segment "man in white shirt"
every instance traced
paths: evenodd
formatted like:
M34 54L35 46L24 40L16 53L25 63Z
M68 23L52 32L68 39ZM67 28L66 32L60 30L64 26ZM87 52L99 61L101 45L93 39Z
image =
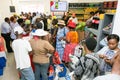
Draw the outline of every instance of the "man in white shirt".
M74 22L77 26L78 23L78 20L75 13L74 12L70 18L69 17L68 24L71 19L73 23Z
M6 21L2 23L1 26L1 33L2 37L4 37L6 43L6 47L8 52L9 53L13 52L11 46L10 45L11 37L10 36L11 32L10 21L8 17L7 17L3 20Z
M96 77L94 80L120 80L120 51L118 51L112 61L112 63L113 65L111 74L109 74L101 76Z
M14 55L16 63L16 68L20 71L21 75L21 80L35 80L33 70L32 70L30 61L29 54L32 50L32 49L29 42L26 40L22 39L22 33L24 32L22 28L23 27L17 26L19 27L15 27L14 30L14 31L16 35L17 39L12 42L12 46L14 53Z

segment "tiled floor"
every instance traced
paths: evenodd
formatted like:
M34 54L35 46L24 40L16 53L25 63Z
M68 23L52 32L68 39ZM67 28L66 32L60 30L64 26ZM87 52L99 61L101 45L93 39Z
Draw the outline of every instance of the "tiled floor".
M1 78L0 76L0 80L19 80L18 75L18 73L15 66L14 54L13 53L9 53L8 55L7 53L7 64L4 71L4 74ZM65 80L65 78L61 78L58 80Z
M19 80L18 75L18 73L15 66L15 62L13 53L8 53L7 56L7 64L4 70L4 74L1 78L0 76L0 80Z

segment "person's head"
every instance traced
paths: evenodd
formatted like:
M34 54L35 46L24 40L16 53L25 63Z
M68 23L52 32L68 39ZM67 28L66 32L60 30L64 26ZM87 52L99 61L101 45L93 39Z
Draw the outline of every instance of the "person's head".
M33 17L37 15L36 14L34 11L32 15Z
M66 12L65 15L68 16L69 16L69 12Z
M39 37L40 38L45 36L48 35L48 32L47 32L42 29L37 29L33 34L32 32L33 38Z
M58 19L53 19L52 22L53 27L55 25L57 25L58 21Z
M19 25L22 25L24 22L25 21L21 18L20 17L17 21Z
M84 43L85 52L86 51L94 52L94 50L96 47L97 43L96 39L95 39L91 37L90 37L86 39Z
M10 20L7 16L4 20L5 22L10 23Z
M22 35L24 31L22 27L21 26L17 26L14 28L14 32L17 38L22 38Z
M11 16L10 19L11 22L16 23L16 18L13 16Z
M67 25L70 30L74 30L76 28L76 24L73 22L69 22L68 25Z
M52 16L50 15L47 17L50 19L52 19Z
M94 16L95 13L93 12L94 11L90 12L90 15L91 17Z
M119 36L115 34L110 34L110 36L109 34L107 38L109 49L113 50L118 47L119 40Z
M37 20L35 21L36 23L41 21L41 18L40 17L35 19Z
M74 13L72 13L72 17L75 18L76 16L76 14Z
M57 23L60 28L63 28L65 26L65 22L63 20L59 20L58 23Z

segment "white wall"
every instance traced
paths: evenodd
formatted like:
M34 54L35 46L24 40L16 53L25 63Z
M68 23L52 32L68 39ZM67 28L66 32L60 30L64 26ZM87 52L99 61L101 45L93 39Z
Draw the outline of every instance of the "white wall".
M111 33L119 35L120 38L120 0L118 0L117 10L114 23L113 28L113 32Z
M10 14L10 12L9 7L11 3L10 0L3 0L1 4L0 5L0 23L2 21L5 16L9 16Z
M50 13L50 0L21 0L19 1L19 7L21 12L24 9L24 12L26 8L23 8L23 7L28 7L28 10L26 10L26 12L29 12L31 9L33 13L35 11L38 10L38 12ZM36 9L33 10L34 7L36 7ZM21 7L22 7L22 8Z
M10 13L10 9L9 6L14 6L12 5L16 6L15 9L16 7L16 11L17 13L19 9L17 7L17 0L2 0L0 6L0 23L3 22L3 21L5 17L9 17L14 13Z
M32 5L30 4L35 5L43 5L41 9L44 9L45 14L46 13L50 13L50 2L51 0L2 0L0 6L0 23L3 21L4 17L9 16L14 13L10 13L9 6L14 5L16 10L16 13L20 13L21 12L20 9L21 4L22 5L26 6L24 5ZM116 0L59 0L62 1L67 1L72 3L73 1L73 3L76 2L82 3L89 2L96 2L111 1L118 1ZM54 1L59 1L57 0L52 0Z

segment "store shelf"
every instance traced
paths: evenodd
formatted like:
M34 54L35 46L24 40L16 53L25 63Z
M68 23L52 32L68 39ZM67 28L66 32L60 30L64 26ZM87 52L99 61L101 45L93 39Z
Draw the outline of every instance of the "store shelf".
M96 36L98 35L98 30L91 28L87 28L87 32L88 31L92 33Z
M80 20L85 21L88 19L89 19L90 15L90 12L95 12L100 8L96 7L80 7L82 8L79 7L75 8L69 8L70 14L71 16L73 12L74 13L76 14L76 17L80 17L83 16L85 18Z
M112 14L104 14L104 19L102 21L101 19L99 25L98 30L97 43L97 45L95 51L96 52L101 49L101 47L99 43L100 43L100 41L108 35L112 33L112 30L114 22L114 18L115 14L111 13ZM104 28L110 24L111 23L112 23L111 28L112 29L104 30Z
M103 33L104 34L108 35L112 32L110 30L104 30L102 31Z

